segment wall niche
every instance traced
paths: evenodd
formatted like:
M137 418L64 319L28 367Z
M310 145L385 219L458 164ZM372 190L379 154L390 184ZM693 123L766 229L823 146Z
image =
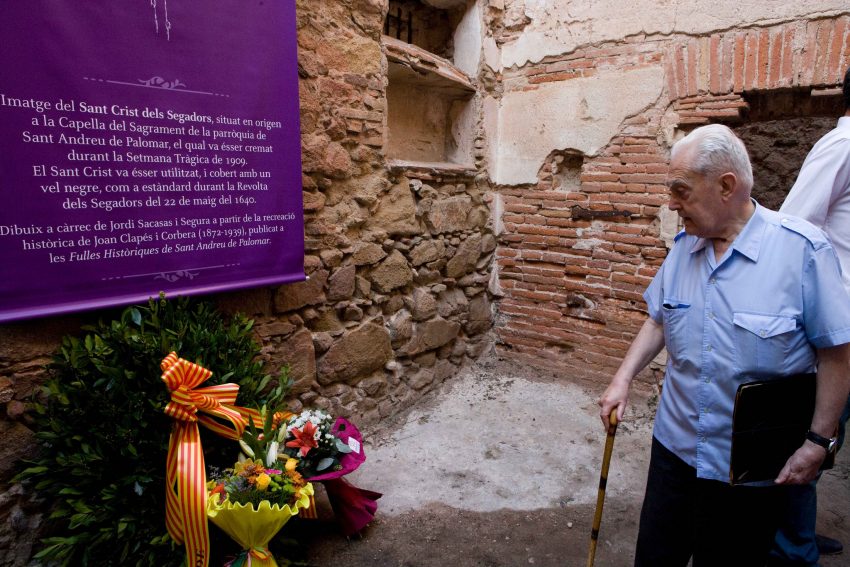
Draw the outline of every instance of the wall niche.
M391 167L419 167L456 171L473 171L473 141L477 118L476 86L461 66L474 73L477 68L477 59L470 57L469 38L477 29L478 11L464 1L422 2L411 0L391 0L385 24L382 41L388 60L387 113L387 156ZM459 34L465 35L458 41Z

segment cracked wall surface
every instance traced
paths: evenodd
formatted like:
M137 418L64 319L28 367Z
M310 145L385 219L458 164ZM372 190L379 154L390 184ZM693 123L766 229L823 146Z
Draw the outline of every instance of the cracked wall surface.
M542 163L551 150L571 148L587 155L594 155L617 134L623 121L651 105L659 98L664 87L664 73L660 66L626 71L610 70L591 77L564 82L545 83L535 90L507 92L503 95L498 111L495 161L490 172L493 182L502 185L534 183ZM611 96L611 93L621 93L628 96Z
M548 56L570 53L584 45L621 39L640 34L675 34L704 35L719 30L818 17L831 17L846 11L847 3L841 0L772 1L756 0L719 0L712 2L695 2L691 0L634 0L626 4L618 0L572 0L568 2L545 0L504 0L505 24L514 32L507 37L502 49L501 66L505 68L539 62Z

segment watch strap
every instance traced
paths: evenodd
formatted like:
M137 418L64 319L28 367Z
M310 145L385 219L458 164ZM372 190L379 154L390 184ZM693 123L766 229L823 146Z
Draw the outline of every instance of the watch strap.
M806 434L806 439L822 447L828 451L830 451L837 439L833 438L827 438L820 435L810 430Z

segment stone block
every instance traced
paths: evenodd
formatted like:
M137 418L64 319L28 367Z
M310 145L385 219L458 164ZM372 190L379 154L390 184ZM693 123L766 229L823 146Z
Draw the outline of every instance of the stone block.
M352 265L348 265L337 269L330 277L328 284L328 288L327 297L328 301L337 301L352 298L355 287L356 266Z
M445 253L445 244L440 240L426 240L413 248L410 253L411 262L413 266L418 266L441 259Z
M341 322L335 309L330 308L326 308L320 312L317 312L317 316L309 321L310 330L314 332L327 332L331 333L343 329L343 323Z
M413 281L413 273L404 255L395 249L390 256L383 261L372 272L370 276L370 280L377 290L382 293L386 293L395 289L405 286Z
M391 236L408 236L418 234L421 230L416 215L416 203L407 179L402 178L401 182L393 186L381 199L377 209L369 219L366 226L370 230L379 229L384 231Z
M487 331L492 326L492 315L490 303L486 294L482 294L470 301L468 319L464 327L465 332L469 335L476 335Z
M450 342L457 336L460 329L460 324L454 321L448 321L442 318L438 318L433 320L414 324L413 335L406 348L407 354L413 355L440 347Z
M446 268L446 276L452 278L458 278L470 272L475 270L476 264L481 254L481 236L478 234L473 234L461 243L458 247L454 255L448 262Z
M294 382L291 393L297 395L311 390L316 381L316 359L312 333L306 329L301 329L289 339L280 343L271 354L269 368L279 368L288 363L291 376Z
M468 307L468 300L462 290L457 288L452 288L440 293L438 297L438 312L441 317L446 318L466 312Z
M325 302L324 287L327 281L328 273L326 270L317 270L305 281L282 285L278 289L275 295L274 302L276 312L283 312L292 311L310 305L317 305Z
M352 255L352 261L355 266L368 265L374 264L386 257L386 253L380 245L368 242L358 242L355 246Z
M343 257L343 253L336 248L333 248L320 251L319 256L326 267L331 268L339 266L341 262Z
M434 382L434 370L430 368L422 368L416 373L406 379L407 384L414 390L420 390Z
M458 367L447 360L439 360L434 367L434 383L438 384L443 382L447 379L452 376L458 371Z
M425 200L421 205L423 209L425 221L432 234L440 234L465 230L469 228L467 218L472 208L472 199L466 195L460 195L438 200L432 200L428 208Z
M381 391L385 389L387 382L383 372L376 373L369 377L364 379L357 383L357 387L361 389L367 395L371 397L378 395Z
M345 334L331 346L319 362L319 368L318 379L320 384L325 385L340 381L348 381L368 375L377 370L382 369L384 365L392 356L392 349L388 332L382 327L372 323L367 323Z
M35 456L38 449L33 431L19 422L0 420L0 438L4 439L0 447L0 477L5 483L16 470L19 460Z
M390 317L387 323L387 326L392 344L396 346L399 346L411 338L413 326L412 315L406 310L400 310Z
M416 288L411 295L405 298L405 305L411 313L415 321L422 321L428 319L437 313L437 303L434 297L427 288Z

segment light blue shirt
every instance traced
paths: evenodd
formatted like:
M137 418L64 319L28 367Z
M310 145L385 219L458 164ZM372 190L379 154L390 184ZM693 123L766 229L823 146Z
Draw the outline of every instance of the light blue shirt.
M666 447L697 470L697 477L729 482L732 415L735 395L739 384L770 377L815 371L816 349L850 343L850 300L844 288L835 252L823 232L802 219L768 210L756 203L756 211L718 263L710 241L680 232L664 263L644 294L650 317L663 326L668 358L666 377L654 427L654 436Z

